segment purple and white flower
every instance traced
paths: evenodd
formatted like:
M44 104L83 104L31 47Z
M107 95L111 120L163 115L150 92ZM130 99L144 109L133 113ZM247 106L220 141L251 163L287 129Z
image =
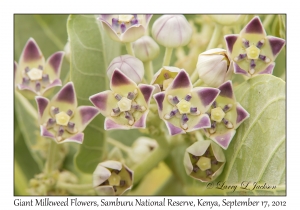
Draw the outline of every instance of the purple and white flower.
M90 106L81 106L77 107L77 100L75 91L73 83L69 81L51 100L51 101L44 97L40 96L36 96L36 100L38 109L38 114L40 125L41 132L41 136L47 137L55 140L58 144L66 142L71 142L82 143L84 138L84 134L82 132L85 128L94 118L99 112L97 108Z
M112 40L124 43L132 42L136 40L144 35L146 31L151 18L152 18L152 15L148 14L149 15L108 15L104 14L106 15L100 15L98 19L99 20L103 23L103 27L110 37Z
M132 170L131 170L125 165L120 162L112 160L109 160L98 164L93 174L93 186L98 195L121 195L125 193L126 191L130 190L133 184L133 176L134 174Z
M25 90L35 95L42 95L51 88L62 85L60 78L60 73L62 61L64 56L64 52L57 52L51 55L46 62L40 48L32 37L27 42L23 50L18 63L14 62L14 74L15 83L19 90Z
M105 130L118 129L146 128L146 118L149 111L149 106L150 100L153 94L154 86L142 84L138 85L123 73L117 69L113 72L111 80L110 85L111 90L107 90L96 94L91 96L90 100L100 111L102 115L106 117L104 124Z
M226 150L235 134L237 129L243 121L245 121L250 115L236 100L233 92L232 81L227 81L217 88L220 90L220 94L212 104L212 105L208 112L210 117L211 123L211 127L204 129L206 136L215 141L221 147Z
M271 36L267 36L264 28L259 17L255 16L241 31L240 34L234 34L225 36L225 40L230 57L234 62L234 73L238 74L242 74L248 77L251 77L258 74L272 74L275 65L274 61L284 46L285 44L285 40L277 37Z
M185 70L181 70L174 79L172 83L169 85L165 91L155 94L154 97L158 107L158 112L160 117L165 123L171 136L174 135L189 132L200 129L207 128L211 127L210 119L206 112L209 108L218 95L220 91L215 88L203 87L199 87L193 88L190 80L189 76Z

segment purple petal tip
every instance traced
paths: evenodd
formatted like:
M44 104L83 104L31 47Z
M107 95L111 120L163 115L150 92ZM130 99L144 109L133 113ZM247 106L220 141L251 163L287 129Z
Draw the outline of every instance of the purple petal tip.
M189 76L185 70L181 70L175 78L173 82L170 86L172 89L183 88L192 87L192 85L190 81Z
M46 98L38 96L35 97L36 100L38 109L39 117L43 117L42 116L44 112L44 111L49 103L49 100Z
M113 72L111 80L111 85L114 86L128 85L129 84L132 82L127 76L123 74L120 70L117 69Z
M99 93L97 94L96 94L90 97L90 101L91 101L93 105L100 109L102 111L106 110L107 96L107 94Z
M204 106L207 106L211 104L215 99L218 95L220 91L218 89L214 88L202 88L198 91L198 95L202 102Z
M163 102L165 95L165 93L163 92L159 92L161 93L158 93L154 95L154 99L155 99L158 106L160 113L162 111L163 107Z
M237 114L237 118L236 123L239 124L241 123L250 116L248 112L242 107L239 105L236 107Z
M148 103L152 95L154 90L154 86L141 84L140 83L139 87L143 95L146 102Z
M59 92L58 92L56 100L58 101L65 102L72 104L74 104L76 99L75 91L74 86L72 82L67 83Z
M226 42L227 48L230 54L232 52L233 46L235 43L238 37L238 35L227 35L229 36L225 36L225 40Z
M41 52L37 44L33 38L30 38L27 43L24 49L23 56L24 61L27 62L25 61L37 60L41 58L42 56Z
M245 27L245 32L248 33L256 33L260 34L265 33L264 30L263 26L259 18L260 17L254 17Z
M272 50L273 56L276 57L282 49L285 44L285 40L280 38L274 37L269 37L268 39Z
M232 82L230 81L228 81L224 83L219 87L220 92L220 96L226 97L229 98L234 98L233 91Z
M168 122L166 122L167 127L170 134L171 135L175 135L183 133L185 133L185 131L183 129L179 128Z
M82 118L82 124L86 124L92 120L98 113L99 112L97 108L89 106L85 106L80 108L80 114Z
M60 69L64 54L64 52L57 52L53 54L49 59L49 61L48 61L50 66L52 66L56 74L59 74Z
M211 124L209 116L206 114L200 119L200 120L196 126L195 125L193 129L211 128L209 127L211 127Z

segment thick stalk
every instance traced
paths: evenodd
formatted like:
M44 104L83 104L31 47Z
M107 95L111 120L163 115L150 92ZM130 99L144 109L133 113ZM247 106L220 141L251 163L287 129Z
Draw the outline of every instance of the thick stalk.
M195 83L197 81L198 77L198 71L195 69L192 74L190 78L192 83Z
M95 192L93 188L92 184L73 184L62 182L57 182L56 187L56 189L61 189L66 190L71 193L73 194L82 195L95 195Z
M263 24L264 28L268 28L268 26L271 25L269 24L273 22L274 15L267 15L263 22Z
M161 162L169 153L169 149L167 148L161 148L160 146L157 148L149 154L149 156L137 165L136 166L132 168L134 172L134 184L138 183L144 176Z
M166 47L164 58L162 67L163 66L169 66L170 64L172 54L173 48L170 48Z
M222 26L216 23L215 28L213 33L212 38L211 38L206 50L207 50L217 47L218 42L220 38L220 36L222 33Z
M50 140L49 145L50 143L49 147L48 154L45 166L45 171L47 174L51 174L53 170L54 171L55 170L54 165L55 160L55 156L57 152L57 148L58 146L56 142L52 140Z
M133 56L135 56L134 51L132 47L132 46L131 42L127 42L126 44L125 42L126 49L128 53L129 54Z
M147 62L143 62L145 70L148 83L150 83L152 79L153 75L153 68L152 61L145 61Z
M130 154L132 152L131 148L114 139L110 138L107 138L107 142L112 145L122 150L128 154Z

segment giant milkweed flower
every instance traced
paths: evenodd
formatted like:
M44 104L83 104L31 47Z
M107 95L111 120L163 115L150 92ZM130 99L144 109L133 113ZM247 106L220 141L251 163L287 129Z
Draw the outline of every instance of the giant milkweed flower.
M64 52L57 52L51 55L46 62L44 57L39 47L33 38L30 38L27 42L23 50L18 63L14 62L14 74L15 83L19 90L29 91L35 95L42 95L48 90L56 86L61 86L60 73L61 66L64 54Z
M121 195L125 193L126 191L130 190L133 184L133 176L134 174L132 170L131 170L125 165L120 162L112 160L108 160L98 164L94 172L93 173L93 186L98 195Z
M246 120L250 115L236 100L233 92L232 81L227 81L217 88L220 90L220 94L212 104L210 108L207 112L209 114L211 122L211 127L204 129L206 136L215 141L221 147L226 150L230 143L236 132L236 129L240 126L242 122Z
M171 136L174 135L188 132L204 128L209 128L211 125L209 117L206 112L220 92L217 88L204 87L200 87L192 88L192 84L186 71L185 70L181 70L174 79L172 83L168 86L166 90L158 93L154 95L158 108L158 112L160 117L165 123Z
M234 72L237 74L242 74L249 77L259 74L272 74L275 65L274 61L282 49L285 44L285 40L277 37L271 36L267 36L264 28L261 22L259 17L255 16L241 31L240 34L234 34L225 36L225 40L230 57L234 62Z
M184 166L187 174L193 178L199 180L203 182L210 182L216 179L222 172L224 168L226 160L223 150L217 144L210 140L205 140L201 141L197 141L186 149L184 157Z
M90 101L100 110L101 114L106 117L104 124L104 130L120 129L145 128L146 124L146 118L149 111L149 104L154 88L154 87L150 85L140 84L138 85L123 73L117 69L113 72L111 80L110 85L111 90L107 90L96 94L91 96Z
M55 140L58 144L66 142L71 142L82 143L84 138L84 134L82 132L85 128L94 118L99 112L95 107L89 106L81 106L77 107L77 100L75 91L73 83L69 81L51 100L51 101L44 97L40 96L36 96L36 100L38 109L38 115L40 124L41 136L47 137Z
M132 42L136 40L144 35L146 31L152 15L146 14L148 15L108 15L104 14L106 15L100 15L98 19L99 20L103 23L104 30L107 32L111 39L115 41L121 42L124 43L128 42Z

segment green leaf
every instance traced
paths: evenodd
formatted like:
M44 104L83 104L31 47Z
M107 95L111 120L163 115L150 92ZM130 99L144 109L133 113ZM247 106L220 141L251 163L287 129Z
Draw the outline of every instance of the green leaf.
M234 193L230 193L234 190L225 190L215 189L210 191L223 194L262 195L285 195L286 173L286 137L285 124L286 114L285 81L271 75L260 75L246 81L236 88L235 93L238 102L250 113L250 117L238 128L237 132L228 149L224 152L226 156L226 164L223 173L219 179L214 182L215 186L218 181L223 182L227 185L236 185L237 189ZM253 189L252 191L254 182L257 182L262 185L276 186L276 189L263 190ZM251 182L247 188L252 189L242 191L240 188L242 182ZM205 192L209 193L210 189Z
M14 59L18 62L23 49L26 43L30 37L34 38L41 50L45 58L46 59L55 52L59 51L63 51L68 39L66 27L67 19L68 15L37 15L14 15ZM69 71L69 63L66 58L63 61L61 69L61 79L63 83ZM57 91L60 88L56 88Z
M67 24L67 29L70 41L71 51L71 79L74 83L77 95L78 103L80 105L91 105L91 104L88 98L92 95L108 89L109 82L106 73L107 68L112 59L120 54L120 44L115 42L110 39L103 29L101 25L94 15L70 15ZM79 170L88 173L92 173L104 156L104 152L106 132L103 128L104 118L100 113L87 127L84 132L85 134L84 141L75 157L75 162Z
M37 111L35 109L23 95L17 91L15 91L15 110L19 128L21 132L22 133L26 144L33 158L39 167L40 171L42 171L44 163L44 156L43 151L39 151L39 146L40 146L42 142L41 143L42 140L40 136L39 126L37 117L38 117ZM16 147L19 140L15 139L16 145L15 144ZM15 149L18 151L18 148Z

